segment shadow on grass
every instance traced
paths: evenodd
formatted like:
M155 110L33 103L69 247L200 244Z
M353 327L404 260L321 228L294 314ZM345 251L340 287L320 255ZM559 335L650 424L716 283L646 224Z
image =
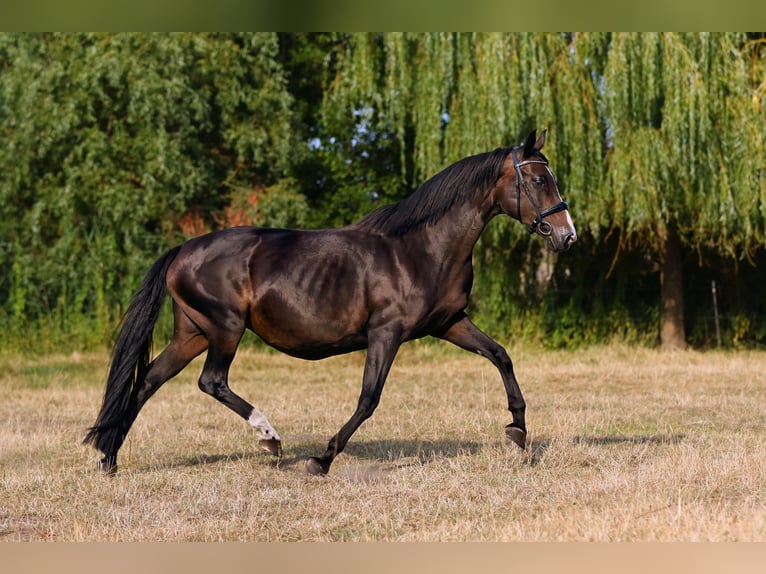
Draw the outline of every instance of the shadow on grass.
M466 454L473 455L479 452L482 444L474 441L452 440L391 439L351 441L344 450L342 455L367 463L375 463L386 466L389 470L411 466L419 466L443 459L452 458ZM298 444L287 448L287 455L278 461L273 461L276 467L288 469L295 466L302 468L308 458L321 455L325 451L326 440L319 442Z
M575 436L569 440L573 444L582 444L594 446L604 446L625 444L642 445L668 445L680 443L687 436L683 434L664 434L638 435L634 435ZM530 441L527 447L527 461L530 466L535 466L541 462L548 450L555 441L547 438L535 439Z
M383 461L407 461L411 464L421 464L444 458L451 458L467 454L474 455L478 453L481 448L481 443L475 441L453 440L428 440L402 439L392 440L376 440L356 442L350 442L344 452L358 458Z
M531 466L535 466L540 462L551 445L552 441L548 439L539 440L535 439L529 441L526 451L527 459L527 463Z
M366 480L377 477L385 472L400 468L425 465L442 460L464 455L477 455L483 446L481 442L465 440L381 439L353 442L348 444L343 454L365 463L360 465L352 463L345 472L351 478ZM277 459L254 445L252 450L218 454L198 454L160 465L164 468L192 467L254 460L280 470L303 472L307 458L323 454L326 439L310 436L286 437L284 457ZM684 434L633 435L575 436L570 439L570 443L598 446L626 444L641 445L666 445L677 444L686 438ZM539 464L556 440L547 438L530 439L525 452L527 465L534 466Z
M664 445L680 443L686 436L683 434L672 434L662 433L664 434L644 435L619 435L597 436L593 437L587 436L576 436L571 440L575 444L585 444L599 446L618 444Z
M482 443L473 441L451 440L416 440L383 439L377 440L350 442L342 454L369 462L376 462L382 465L393 465L393 468L427 464L436 460L451 458L465 454L473 455L479 452ZM284 445L285 451L284 456L278 459L261 450L255 444L252 451L238 452L223 454L197 454L164 464L164 468L192 467L258 459L267 463L276 468L287 470L298 467L302 470L308 458L321 455L324 451L326 440L313 437L310 444L303 436L294 441L287 436Z

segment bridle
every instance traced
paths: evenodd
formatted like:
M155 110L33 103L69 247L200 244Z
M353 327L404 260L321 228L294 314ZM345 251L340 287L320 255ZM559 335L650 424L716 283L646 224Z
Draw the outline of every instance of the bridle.
M548 166L548 162L544 159L530 159L519 162L517 156L517 151L522 148L517 147L512 149L512 155L516 177L517 206L518 212L518 220L521 221L521 187L523 186L525 192L529 200L535 211L536 215L532 222L528 227L529 234L536 232L544 237L549 237L553 231L553 226L543 219L554 214L568 209L568 205L566 201L560 201L555 205L545 210L541 211L532 196L520 168L525 165L534 164L540 164L545 166L551 176L556 181Z

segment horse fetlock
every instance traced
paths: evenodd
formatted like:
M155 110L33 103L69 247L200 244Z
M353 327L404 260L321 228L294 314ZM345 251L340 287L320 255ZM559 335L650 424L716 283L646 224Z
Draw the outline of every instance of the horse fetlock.
M262 441L266 441L273 440L279 442L281 438L263 413L254 408L253 409L250 416L247 420L248 424L259 431Z

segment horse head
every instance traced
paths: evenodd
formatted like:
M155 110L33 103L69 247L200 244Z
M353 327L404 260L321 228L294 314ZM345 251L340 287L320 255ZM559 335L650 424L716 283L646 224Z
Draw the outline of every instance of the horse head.
M554 251L566 251L577 239L576 231L568 210L568 204L562 200L553 174L549 167L548 161L541 151L545 141L546 130L542 132L538 138L534 129L523 145L513 148L506 159L504 175L500 177L493 192L502 212L517 219L527 225L530 233L535 233L547 239Z

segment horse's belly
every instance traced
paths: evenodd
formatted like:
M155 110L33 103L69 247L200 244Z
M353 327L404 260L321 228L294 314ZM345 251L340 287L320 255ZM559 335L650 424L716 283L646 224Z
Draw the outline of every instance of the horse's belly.
M298 300L294 302L284 299L284 293L274 293L261 298L250 312L250 328L269 345L281 351L294 356L310 359L318 359L362 349L368 345L364 328L366 321L366 314L360 309L354 309L354 305L348 306L333 305L328 301Z
M367 348L367 338L360 333L350 333L328 332L324 329L317 329L313 330L308 326L298 329L283 326L265 325L261 323L253 325L253 330L264 342L282 352L299 358L315 360Z
M303 341L294 343L287 346L278 343L274 343L264 340L266 343L280 351L294 357L310 360L317 360L350 352L366 348L367 344L366 338L360 337L350 337L332 343Z

